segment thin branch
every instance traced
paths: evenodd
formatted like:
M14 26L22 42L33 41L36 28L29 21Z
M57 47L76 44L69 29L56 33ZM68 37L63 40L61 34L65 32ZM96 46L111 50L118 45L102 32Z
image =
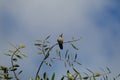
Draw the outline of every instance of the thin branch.
M55 43L55 44L51 46L43 59L38 68L36 75L35 80L37 80L38 75L44 62L46 60L46 56L50 54L48 53L57 45L59 44L57 43ZM77 39L75 40L74 40L63 42L63 44L75 42L80 40L81 39ZM44 54L45 54L45 53L44 52Z
M19 51L20 48L17 48L14 52L11 57L11 62L12 68L14 68L13 58L16 52ZM13 73L16 79L17 80L19 80L17 76L15 71L13 70Z
M37 80L38 75L40 71L40 69L42 66L44 62L44 60L42 60L42 62L40 64L36 74L35 80Z
M74 40L63 42L63 44L75 42L80 40L81 39L77 39L75 40ZM59 44L57 43L54 44L54 45L50 47L50 50L56 46L57 45Z

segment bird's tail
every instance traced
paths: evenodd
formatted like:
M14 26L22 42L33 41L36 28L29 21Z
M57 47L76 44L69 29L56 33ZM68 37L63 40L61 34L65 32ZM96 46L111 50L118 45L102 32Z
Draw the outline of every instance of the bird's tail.
M59 44L60 49L63 49L63 44Z

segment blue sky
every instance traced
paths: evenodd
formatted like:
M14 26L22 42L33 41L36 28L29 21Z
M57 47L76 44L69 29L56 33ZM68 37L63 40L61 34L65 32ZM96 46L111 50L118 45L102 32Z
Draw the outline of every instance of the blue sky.
M120 53L120 21L120 9L119 11L120 4L119 6L120 2L119 0L89 0L91 1L83 0L57 0L59 1L53 0L33 0L35 1L29 0L22 0L18 1L12 0L1 0L0 3L0 65L9 65L9 62L8 64L9 59L2 55L5 52L12 47L8 44L8 40L14 43L15 44L25 44L27 48L23 51L26 52L29 57L25 59L24 60L24 64L21 60L20 64L24 66L24 71L25 69L26 76L20 78L25 79L27 79L32 76L32 77L36 74L30 74L35 72L39 63L39 56L35 55L38 50L33 46L35 40L40 39L42 39L50 34L52 35L50 40L52 45L55 42L59 34L63 33L64 41L70 40L73 35L75 38L84 37L81 41L77 43L77 46L81 49L76 53L79 53L79 59L82 64L83 64L81 69L80 67L80 71L85 69L83 68L89 68L94 71L100 71L99 68L109 66L112 71L114 76L120 72L120 63L119 65L120 57L119 59ZM54 69L59 71L56 72L63 73L64 73L61 67L58 67L62 64L60 63L55 63L58 65ZM65 46L65 49L67 49L67 46ZM58 74L58 78L59 76L61 74ZM58 69L61 68L61 70Z

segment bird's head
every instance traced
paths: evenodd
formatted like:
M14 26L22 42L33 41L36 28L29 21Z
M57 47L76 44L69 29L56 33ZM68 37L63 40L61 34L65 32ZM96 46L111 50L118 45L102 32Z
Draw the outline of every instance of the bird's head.
M63 33L58 36L62 37L63 35Z

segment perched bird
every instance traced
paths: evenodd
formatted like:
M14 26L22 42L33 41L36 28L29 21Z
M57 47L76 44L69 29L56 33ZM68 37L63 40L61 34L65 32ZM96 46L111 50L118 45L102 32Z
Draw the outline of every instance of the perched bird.
M59 45L60 49L63 49L63 40L62 35L64 34L61 34L61 36L60 34L57 40L57 41Z

